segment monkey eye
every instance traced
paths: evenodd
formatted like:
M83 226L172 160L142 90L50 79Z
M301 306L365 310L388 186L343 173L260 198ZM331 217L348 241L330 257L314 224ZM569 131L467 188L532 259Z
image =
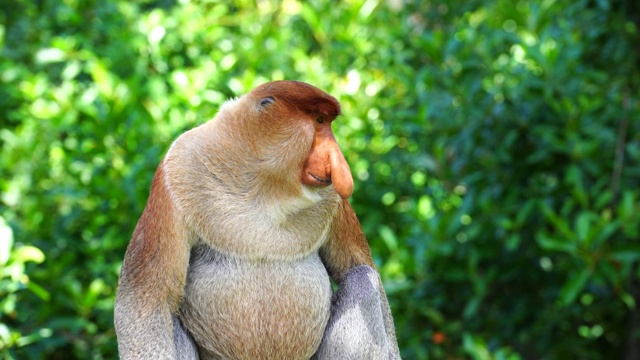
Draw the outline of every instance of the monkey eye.
M319 124L323 124L324 122L324 116L321 116L316 119L316 120Z
M267 97L262 99L260 103L260 104L261 107L265 107L270 104L276 101L275 100L273 97L269 96Z

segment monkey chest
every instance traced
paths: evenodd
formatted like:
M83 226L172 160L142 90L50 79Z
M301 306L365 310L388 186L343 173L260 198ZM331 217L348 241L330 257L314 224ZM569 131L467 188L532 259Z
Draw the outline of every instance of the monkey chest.
M317 253L301 260L282 262L250 262L210 253L192 257L181 313L183 323L193 336L204 358L245 359L309 359L321 342L330 313L331 287L328 275Z

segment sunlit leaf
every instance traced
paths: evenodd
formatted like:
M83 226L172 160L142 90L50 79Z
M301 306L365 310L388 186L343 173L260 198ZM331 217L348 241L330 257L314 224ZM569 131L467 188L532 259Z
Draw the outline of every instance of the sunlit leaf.
M0 266L6 264L9 259L11 250L13 246L13 233L12 229L8 226L2 217L0 217Z
M44 64L55 62L59 62L63 61L66 57L64 51L60 49L56 48L46 48L39 50L36 54L35 58L36 62Z
M19 262L26 262L30 261L38 263L42 263L45 259L44 253L39 249L35 247L31 246L21 246L14 250L13 257L14 261Z

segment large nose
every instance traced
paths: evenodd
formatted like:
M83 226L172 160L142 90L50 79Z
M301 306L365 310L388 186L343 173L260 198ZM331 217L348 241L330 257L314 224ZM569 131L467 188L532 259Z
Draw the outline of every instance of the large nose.
M329 124L316 131L310 152L304 167L302 177L302 182L307 185L314 186L325 186L332 184L338 194L345 199L351 196L353 189L353 178L348 164L337 143Z

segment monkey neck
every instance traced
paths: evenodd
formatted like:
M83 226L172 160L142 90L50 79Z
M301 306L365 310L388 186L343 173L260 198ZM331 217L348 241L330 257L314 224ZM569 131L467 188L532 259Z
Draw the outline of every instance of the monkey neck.
M301 153L305 152L298 149L283 149L281 139L275 144L262 143L259 145L247 138L246 134L227 131L230 127L222 121L208 133L212 136L207 140L208 144L206 151L207 157L202 159L205 164L210 175L223 186L224 190L233 194L239 199L246 198L263 205L268 209L273 210L274 218L279 224L288 216L318 203L324 197L333 195L331 191L324 191L307 187L301 183L300 176L304 163L304 158L283 161L283 157L290 156L290 153ZM226 154L218 157L217 154Z
M270 182L270 186L268 191L261 191L256 198L260 199L267 215L273 220L275 224L283 225L294 218L301 212L311 208L315 206L320 207L332 206L330 200L332 196L331 192L324 191L316 189L311 189L302 185L298 187L296 192L288 193L278 193L277 184Z

